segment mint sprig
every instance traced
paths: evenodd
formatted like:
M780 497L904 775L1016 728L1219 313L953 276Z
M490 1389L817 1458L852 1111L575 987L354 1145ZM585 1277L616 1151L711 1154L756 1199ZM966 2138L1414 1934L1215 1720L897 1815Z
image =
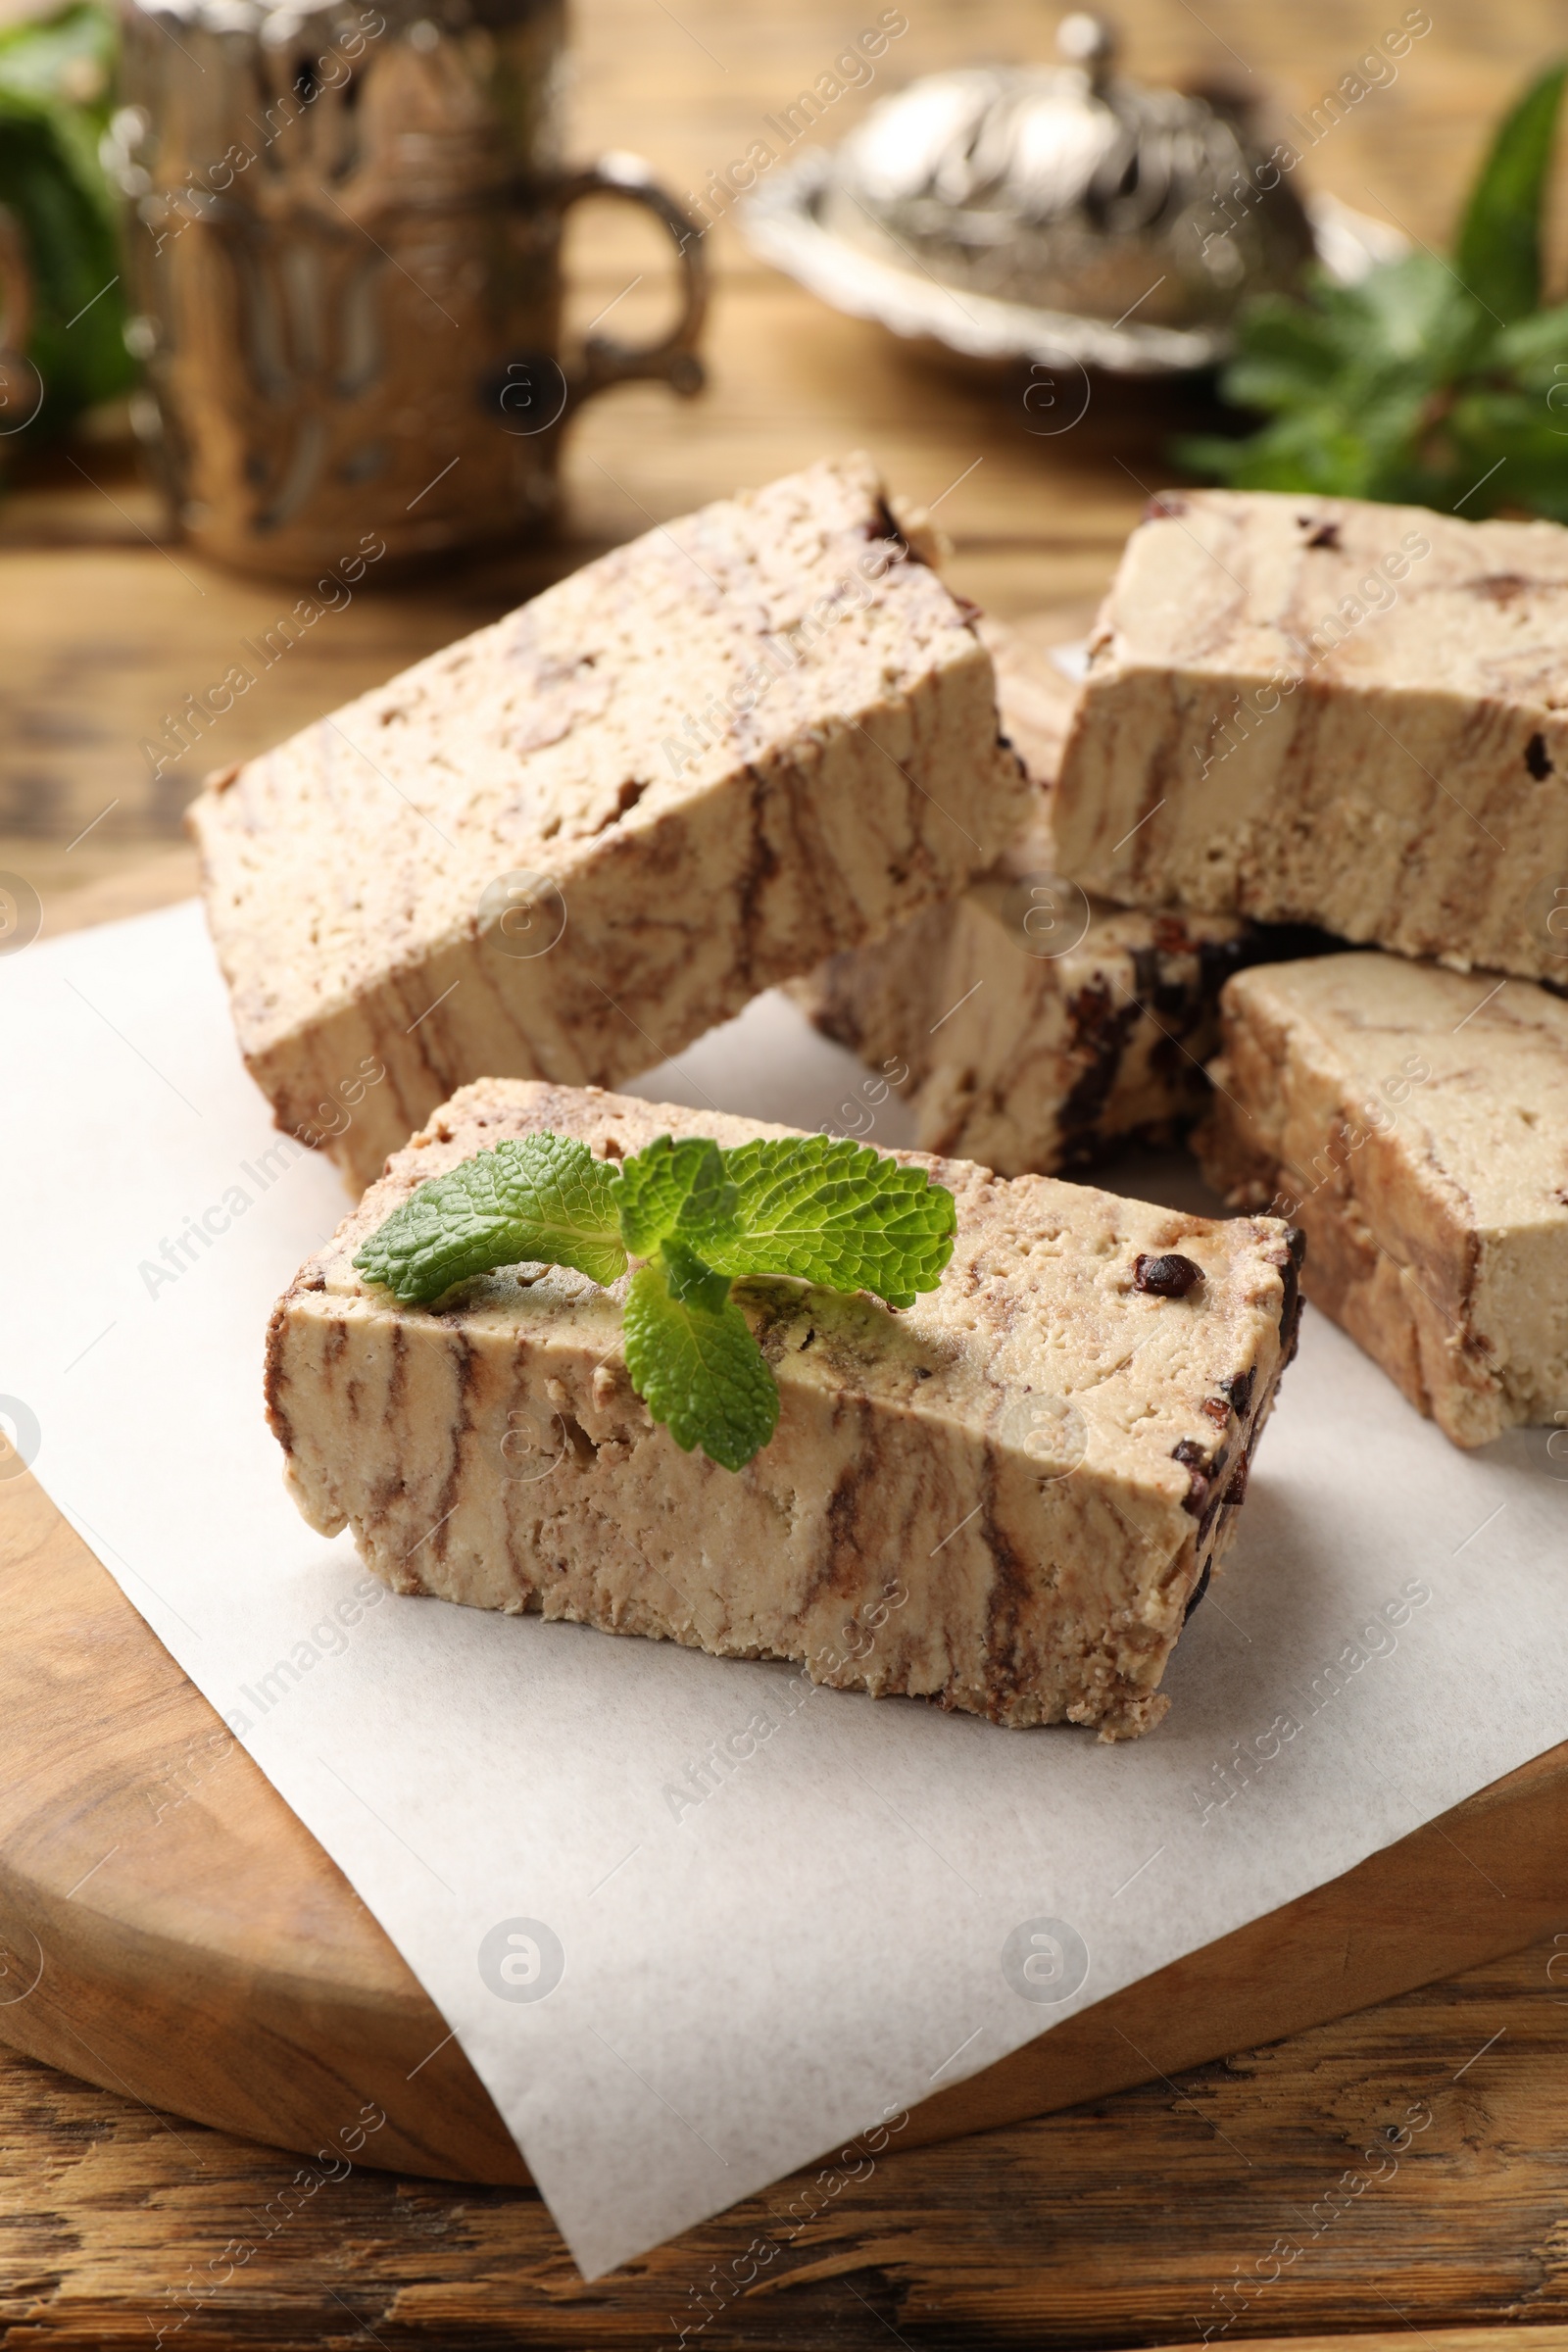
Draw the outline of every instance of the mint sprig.
M427 1303L480 1273L519 1262L565 1265L608 1287L639 1257L624 1306L626 1366L635 1390L684 1451L699 1446L719 1466L736 1472L771 1440L780 1408L776 1382L730 1290L735 1279L785 1275L840 1292L868 1291L898 1308L936 1288L953 1250L957 1215L952 1192L866 1146L825 1137L758 1140L723 1152L711 1138L662 1136L619 1165L595 1158L586 1144L546 1133L501 1143L419 1186L368 1240L353 1259L359 1272L405 1303Z
M1462 511L1466 518L1517 507L1568 521L1568 302L1544 308L1543 221L1566 70L1559 62L1532 81L1498 126L1473 185L1455 236L1451 264L1423 249L1373 268L1354 284L1337 285L1317 271L1305 299L1263 294L1244 308L1237 328L1238 356L1220 381L1225 400L1268 419L1243 438L1190 437L1175 444L1174 455L1190 470L1240 489L1313 493Z

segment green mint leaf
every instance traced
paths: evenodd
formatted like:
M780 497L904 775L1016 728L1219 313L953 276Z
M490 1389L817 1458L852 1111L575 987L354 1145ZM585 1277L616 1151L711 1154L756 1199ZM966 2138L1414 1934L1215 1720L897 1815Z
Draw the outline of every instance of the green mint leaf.
M1189 471L1244 489L1316 492L1463 512L1468 519L1519 504L1560 518L1568 505L1559 415L1544 413L1559 394L1564 310L1541 312L1542 220L1568 64L1560 61L1531 83L1496 129L1460 225L1452 268L1432 252L1413 251L1346 286L1309 272L1303 300L1267 294L1245 304L1236 323L1237 356L1221 381L1227 401L1268 421L1241 438L1206 436L1178 442L1171 453Z
M0 29L0 197L16 218L31 282L25 342L28 357L43 379L44 400L31 423L7 416L9 428L45 440L81 408L127 390L139 373L122 341L126 316L118 232L118 194L109 186L98 150L112 111L117 39L111 13L93 5L51 12L46 22L21 22Z
M1548 392L1563 380L1555 373L1557 364L1568 360L1568 304L1547 308L1503 329L1494 339L1491 356L1494 365L1517 371L1530 390ZM1552 408L1552 421L1560 427L1566 421L1561 416L1565 395Z
M1373 269L1352 287L1321 287L1318 298L1334 324L1348 369L1372 383L1420 381L1425 387L1443 382L1478 359L1497 323L1437 255L1418 251Z
M952 1253L957 1219L954 1195L925 1175L850 1140L819 1136L750 1142L723 1152L723 1166L736 1191L732 1233L715 1233L699 1245L707 1261L728 1276L788 1275L842 1292L867 1290L893 1306L909 1306L918 1293L935 1289Z
M625 1361L635 1391L685 1452L698 1446L719 1466L732 1472L741 1470L772 1438L780 1407L776 1383L741 1311L727 1296L727 1284L677 1244L633 1274L624 1310Z
M1482 389L1460 396L1446 419L1446 431L1465 477L1462 489L1498 466L1497 482L1506 482L1508 500L1560 521L1568 519L1568 468L1564 463L1564 426L1553 422L1561 411L1548 408L1539 388L1530 392Z
M1472 189L1456 242L1454 261L1459 275L1478 300L1506 322L1526 317L1540 303L1542 287L1542 217L1554 147L1557 120L1568 66L1558 63L1534 81L1500 124Z
M1310 305L1269 297L1248 307L1238 327L1238 356L1222 381L1227 400L1272 418L1259 432L1240 440L1188 439L1173 453L1191 468L1245 489L1304 490L1320 494L1423 503L1433 497L1434 481L1418 456L1438 396L1483 359L1495 324L1435 255L1416 253L1373 270L1354 287L1339 287L1317 279Z
M729 1297L731 1278L710 1268L685 1244L677 1238L668 1238L661 1245L660 1256L671 1297L680 1305L692 1304L710 1314L719 1314Z
M544 1133L503 1142L419 1186L368 1240L353 1261L367 1279L388 1288L402 1303L427 1302L464 1279L502 1266L533 1261L571 1267L608 1286L627 1268L616 1216L617 1176L611 1165L594 1157L585 1143Z
M1321 308L1280 296L1259 296L1247 311L1238 339L1239 357L1225 378L1226 396L1238 405L1266 411L1285 410L1331 390L1344 366L1346 354L1334 318Z
M666 1236L679 1233L700 1249L708 1236L728 1230L734 1203L734 1189L726 1176L719 1147L711 1138L688 1137L676 1142L665 1134L623 1163L616 1193L620 1233L627 1249L638 1256L650 1255Z

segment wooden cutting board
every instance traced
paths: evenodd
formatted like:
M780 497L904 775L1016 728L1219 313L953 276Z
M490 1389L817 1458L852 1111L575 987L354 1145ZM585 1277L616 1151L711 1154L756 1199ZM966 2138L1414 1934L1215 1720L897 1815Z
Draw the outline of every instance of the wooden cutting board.
M503 2124L439 2013L354 1891L29 1475L0 1487L0 2039L60 2068L162 2109L307 2153L325 2144L371 2100L387 2115L358 2160L396 2171L506 2184L528 2178ZM1285 2035L1544 1938L1568 1916L1568 1744L1515 1773L1334 1882L1066 2021L1039 2040L915 2109L905 2146L1055 2110Z
M522 2159L445 2022L359 1897L27 1473L0 1480L0 2040L66 2071L168 2111L309 2154L372 2100L387 2116L357 2160L398 2172L506 2184L527 2180ZM1544 1938L1568 1917L1568 1744L1562 1745L1313 1892L1062 2023L1028 2046L914 2109L905 2146L1079 2104L1324 2022ZM189 892L189 863L176 852L138 877L79 894L78 921L148 909Z

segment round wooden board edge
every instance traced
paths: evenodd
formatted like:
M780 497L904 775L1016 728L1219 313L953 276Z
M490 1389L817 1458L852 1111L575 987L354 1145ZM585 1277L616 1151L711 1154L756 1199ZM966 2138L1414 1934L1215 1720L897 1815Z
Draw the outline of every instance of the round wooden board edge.
M438 2010L350 1886L30 1475L0 1484L0 1602L13 1629L0 1673L0 2040L157 2108L308 2154L381 2114L358 2160L396 2172L509 2185L529 2178L511 2136ZM912 2111L905 2146L953 2136L1076 2104L1313 2026L1535 1941L1559 1924L1568 1896L1568 1743L1369 1858L1345 1876L1083 2011Z

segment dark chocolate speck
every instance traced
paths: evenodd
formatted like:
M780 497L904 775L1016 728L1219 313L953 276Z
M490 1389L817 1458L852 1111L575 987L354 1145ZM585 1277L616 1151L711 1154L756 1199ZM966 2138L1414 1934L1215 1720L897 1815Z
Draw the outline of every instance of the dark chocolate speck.
M1182 1507L1195 1517L1201 1517L1211 1483L1209 1472L1210 1453L1200 1441L1183 1438L1172 1448L1172 1458L1188 1470L1189 1491Z
M1203 1280L1202 1269L1188 1257L1174 1253L1155 1255L1141 1253L1135 1261L1133 1272L1134 1286L1140 1291L1165 1298L1179 1298L1184 1297Z

